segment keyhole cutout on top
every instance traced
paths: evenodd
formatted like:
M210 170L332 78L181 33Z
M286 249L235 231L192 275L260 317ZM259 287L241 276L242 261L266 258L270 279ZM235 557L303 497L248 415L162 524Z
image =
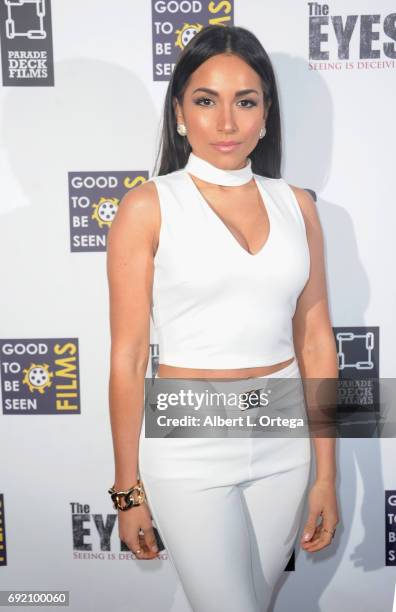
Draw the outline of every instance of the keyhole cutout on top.
M265 248L270 238L271 232L271 223L269 213L264 201L263 196L255 179L253 179L256 193L255 197L256 203L255 211L249 223L244 225L243 231L235 225L236 216L245 214L243 213L244 206L241 207L242 212L234 213L228 217L221 216L213 207L201 191L190 173L186 173L195 189L199 195L204 204L208 206L216 219L221 223L223 227L235 244L247 254L252 257L259 255ZM253 234L248 240L246 234ZM248 210L250 216L252 214L250 206ZM249 245L256 248L253 252ZM259 227L259 232L256 231ZM261 239L258 235L261 234Z

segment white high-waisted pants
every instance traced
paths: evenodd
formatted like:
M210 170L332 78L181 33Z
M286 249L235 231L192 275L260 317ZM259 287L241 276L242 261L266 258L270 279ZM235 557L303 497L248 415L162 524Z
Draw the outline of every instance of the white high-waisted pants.
M139 445L139 473L144 486L150 511L193 612L267 612L273 589L290 559L301 526L303 509L307 490L311 457L310 437L271 438L267 437L235 438L146 438L143 419ZM295 359L291 364L274 373L270 377L302 377ZM227 382L221 381L222 389Z

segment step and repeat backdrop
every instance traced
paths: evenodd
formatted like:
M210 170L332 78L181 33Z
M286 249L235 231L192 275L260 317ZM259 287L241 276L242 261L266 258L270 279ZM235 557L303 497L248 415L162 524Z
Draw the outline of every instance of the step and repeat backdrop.
M0 91L0 182L1 307L0 340L1 409L0 420L0 590L53 592L53 600L68 602L71 611L185 612L190 609L164 547L158 560L139 562L119 539L116 513L106 489L113 484L114 468L108 402L110 339L105 240L123 194L154 175L164 97L175 62L188 41L207 24L240 25L256 34L271 57L278 81L282 117L284 155L282 174L289 183L306 188L314 195L324 233L330 309L339 355L340 378L360 378L359 397L345 385L345 402L374 402L370 377L395 378L395 187L396 6L390 0L335 0L327 4L297 0L152 0L108 2L104 0L0 0L0 20L2 81ZM344 612L352 606L359 612L391 612L396 578L396 440L373 435L369 437L342 437L337 446L340 522L332 545L311 556L296 546L273 602L273 612ZM154 329L151 330L149 376L155 371L160 357Z

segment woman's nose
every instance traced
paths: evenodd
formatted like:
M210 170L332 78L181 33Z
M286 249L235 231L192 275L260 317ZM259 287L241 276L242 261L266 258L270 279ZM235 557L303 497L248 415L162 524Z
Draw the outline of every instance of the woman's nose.
M217 126L219 130L224 131L234 131L237 127L235 121L233 110L230 108L223 107L219 112L217 120Z

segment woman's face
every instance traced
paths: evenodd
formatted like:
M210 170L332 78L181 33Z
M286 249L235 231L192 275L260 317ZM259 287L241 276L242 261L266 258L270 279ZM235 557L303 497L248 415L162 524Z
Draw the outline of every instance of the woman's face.
M259 139L259 133L265 122L264 96L259 75L242 59L235 55L223 53L212 57L199 66L191 76L185 91L182 107L174 100L177 122L185 125L187 129L187 137L193 151L198 156L224 169L236 169L245 166L247 157L255 147ZM239 143L234 149L220 150L213 143L234 141Z

